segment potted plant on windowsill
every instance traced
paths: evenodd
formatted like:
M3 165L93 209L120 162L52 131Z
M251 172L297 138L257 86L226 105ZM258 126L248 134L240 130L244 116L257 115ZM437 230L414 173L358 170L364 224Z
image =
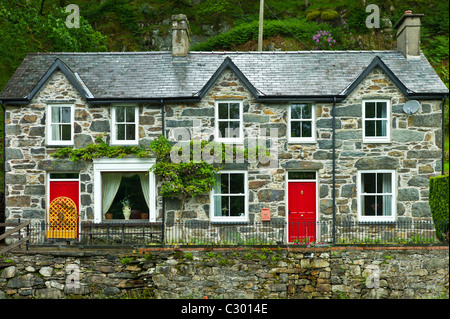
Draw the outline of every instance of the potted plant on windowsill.
M129 220L131 213L131 203L127 195L121 202L123 206L122 210L125 220Z

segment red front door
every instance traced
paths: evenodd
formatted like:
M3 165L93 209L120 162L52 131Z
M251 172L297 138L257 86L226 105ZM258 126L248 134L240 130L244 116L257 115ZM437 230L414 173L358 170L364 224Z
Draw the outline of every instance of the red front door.
M79 205L79 181L50 181L49 208L49 225L47 235L48 238L57 238L74 239L78 237L78 227Z
M289 242L297 241L306 242L316 242L316 182L288 182L288 221L289 225L288 230Z

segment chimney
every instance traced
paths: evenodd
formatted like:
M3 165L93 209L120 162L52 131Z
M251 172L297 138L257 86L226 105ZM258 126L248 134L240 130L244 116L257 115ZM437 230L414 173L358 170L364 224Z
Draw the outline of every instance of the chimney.
M421 17L423 17L423 14L414 14L408 9L394 27L398 30L396 34L397 38L397 49L401 51L406 58L409 59L420 58L420 35Z
M189 23L185 14L179 14L177 15L172 15L172 56L182 57L186 57L189 52L190 32Z

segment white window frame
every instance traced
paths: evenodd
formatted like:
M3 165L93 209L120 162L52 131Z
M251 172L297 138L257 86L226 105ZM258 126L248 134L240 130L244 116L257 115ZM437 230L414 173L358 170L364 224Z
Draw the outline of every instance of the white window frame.
M225 171L220 171L216 174L227 174L231 173L240 174L244 174L244 207L245 211L244 212L244 216L225 217L221 216L214 216L214 187L210 193L210 220L213 222L248 222L248 193L249 195L248 186L248 171L230 170L223 170Z
M243 134L243 101L241 100L216 100L215 103L215 140L219 142L228 143L243 143L244 139ZM239 103L239 137L237 138L222 137L220 134L219 127L219 122L222 121L226 121L224 120L219 120L219 103Z
M363 143L391 143L391 105L390 100L386 99L368 99L363 101L362 106L362 127ZM386 120L386 136L381 137L377 136L374 137L365 135L366 127L366 120L374 120L366 118L366 103L379 103L381 102L386 103L386 118L374 118L377 119Z
M397 179L397 175L395 170L359 170L357 176L357 194L358 216L358 220L362 222L395 222L396 218L396 201L397 185L396 183ZM389 194L392 196L391 203L392 207L391 208L392 212L391 216L363 216L362 198L361 200L362 195L382 195L384 194ZM391 193L362 193L362 175L367 173L391 173Z
M293 143L316 143L316 122L315 105L314 103L304 102L298 102L296 103L290 103L288 106L288 123L287 127L288 131L288 142ZM311 137L292 137L291 134L291 122L293 121L299 122L306 121L311 121ZM305 119L292 119L291 116L291 109L293 105L297 105L299 104L306 104L311 105L311 116L312 114L311 120Z
M98 159L93 159L94 169L94 223L100 223L103 221L102 210L102 173L121 172L148 172L150 197L149 212L149 222L156 222L156 181L154 173L148 170L156 163L156 159L122 158L100 158Z
M129 104L125 105L115 105L112 107L111 122L111 141L113 145L137 145L139 140L139 135L138 137L139 129L139 107L136 105L132 104ZM118 108L122 108L123 107L134 108L135 114L135 119L134 123L135 127L135 139L133 140L121 140L117 139L117 130L116 111ZM124 124L126 123L131 124L134 122L123 122Z
M52 104L47 104L47 114L46 129L46 133L47 145L66 146L73 145L74 141L74 112L75 106L71 103L56 103ZM69 140L52 140L52 107L70 107L71 111L70 113L71 139ZM59 124L64 124L63 122ZM58 123L54 125L59 125Z

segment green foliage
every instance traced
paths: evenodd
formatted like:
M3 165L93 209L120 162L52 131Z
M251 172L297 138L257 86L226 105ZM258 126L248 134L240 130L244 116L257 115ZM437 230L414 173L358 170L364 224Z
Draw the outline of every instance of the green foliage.
M429 203L431 210L434 223L435 221L436 230L436 234L439 240L443 240L445 236L444 232L447 231L448 233L449 215L449 175L431 177L429 183L430 188L429 191Z
M107 19L116 18L121 27L137 36L139 32L137 8L134 8L132 2L125 0L108 0L100 2L102 3L98 6L93 6L93 9L86 8L86 16L89 20L98 21L102 19Z
M131 264L134 259L133 257L122 257L120 260L120 262L124 265L126 265Z
M161 136L157 139L153 140L150 144L150 150L157 155L157 163L151 169L154 174L162 179L161 192L161 196L168 198L174 198L181 197L182 201L180 211L182 212L184 207L184 203L187 197L194 197L209 192L215 184L218 167L203 161L197 162L190 161L186 162L175 163L170 160L170 153L172 149L168 140Z
M92 144L88 144L86 147L77 149L76 148L68 147L62 148L52 154L52 157L60 159L68 157L71 161L75 162L79 162L80 160L89 161L95 158L105 157L110 158L122 158L128 155L134 155L138 158L148 158L152 154L142 146L111 146L106 143L101 137L96 138L96 143Z
M233 16L237 16L243 13L241 8L236 5L236 1L230 0L205 0L197 5L195 12L195 18L197 22L201 24L206 23L215 25L221 20L230 20Z
M339 16L339 15L336 11L332 10L330 11L325 11L321 13L321 19L324 21L334 20L338 18Z
M80 16L80 28L68 28L65 23L68 15L63 8L53 7L49 10L48 14L40 15L37 7L18 5L18 3L2 1L0 6L0 91L9 78L21 62L28 52L60 52L65 51L70 52L79 51L83 52L100 51L106 51L106 38L100 33L94 30L87 20Z
M255 21L243 24L236 27L227 32L224 32L201 43L195 45L190 49L193 51L200 51L223 50L230 49L234 46L244 44L251 40L256 40L258 37L258 21ZM300 19L290 19L282 21L276 20L268 20L264 21L263 33L265 38L271 37L277 35L285 35L292 36L293 33L298 38L307 41L312 37L312 35L320 29L320 24L313 22L309 22L302 18Z
M315 11L312 11L306 15L306 20L309 21L314 20L320 17L321 16L321 12L317 10L313 10Z
M371 30L366 27L366 19L368 15L369 14L365 12L365 10L365 7L355 8L351 13L347 14L345 20L347 23L348 27L352 30L358 30L358 33L362 34L367 33Z
M449 40L448 36L437 36L429 39L428 44L424 51L431 63L436 65L442 63L446 59L448 59L449 55ZM448 79L447 82L448 84Z

